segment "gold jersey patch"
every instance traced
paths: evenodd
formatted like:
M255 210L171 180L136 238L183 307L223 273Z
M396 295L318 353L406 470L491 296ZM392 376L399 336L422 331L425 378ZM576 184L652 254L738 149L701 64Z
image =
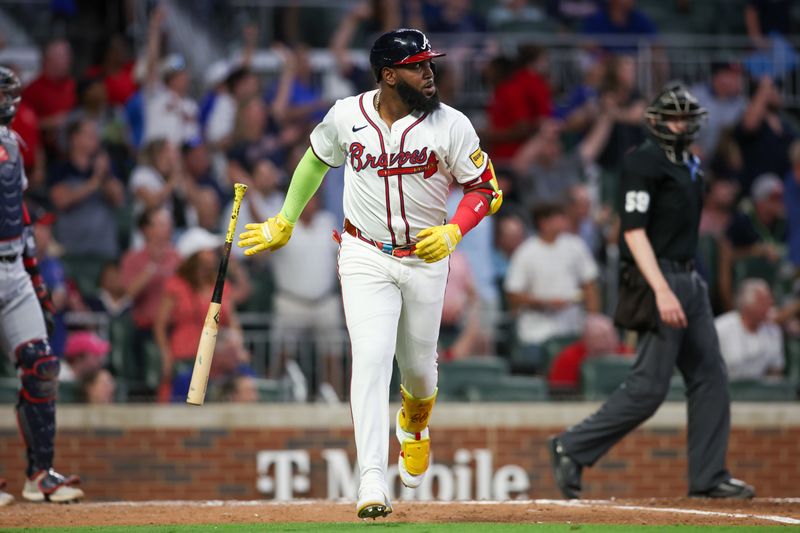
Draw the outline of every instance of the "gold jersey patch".
M476 168L482 168L484 161L484 154L480 147L469 156Z

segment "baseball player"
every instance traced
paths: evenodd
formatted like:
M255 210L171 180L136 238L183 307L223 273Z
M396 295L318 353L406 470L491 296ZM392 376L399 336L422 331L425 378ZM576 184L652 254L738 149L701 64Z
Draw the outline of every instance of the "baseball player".
M22 494L23 498L30 501L70 502L83 498L84 492L75 486L78 480L74 476L66 477L53 470L55 426L55 400L58 384L59 360L51 351L45 319L52 311L52 305L38 270L29 216L23 202L23 192L27 185L16 134L7 127L15 115L20 98L20 80L9 68L0 67L0 349L14 358L21 375L22 384L16 409L19 427L26 445L28 462L27 477ZM6 493L0 493L0 504L10 503L12 498Z
M352 347L351 407L360 473L357 513L360 518L386 517L391 512L386 479L390 419L388 408L392 358L396 355L401 374L402 405L396 416L396 435L402 447L398 462L401 481L411 489L421 484L429 464L430 442L428 423L437 393L437 341L448 270L448 258L464 235L485 216L497 212L503 200L489 158L481 149L474 129L465 115L439 102L432 59L444 55L433 51L424 33L413 29L398 29L378 37L370 51L370 61L379 89L337 101L310 136L311 146L295 170L281 213L261 224L248 224L238 243L249 255L285 246L301 211L320 184L328 168L345 165L343 206L345 217L338 264L346 320ZM453 218L446 223L446 202L449 184L453 179L464 187L465 194Z

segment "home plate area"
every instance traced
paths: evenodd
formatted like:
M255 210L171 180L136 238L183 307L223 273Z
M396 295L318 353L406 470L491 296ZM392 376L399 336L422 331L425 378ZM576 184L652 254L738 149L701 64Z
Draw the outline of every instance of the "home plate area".
M394 511L384 522L423 522L427 523L462 522L492 522L530 524L541 523L659 525L800 525L800 498L760 499L749 501L722 501L679 498L671 499L589 500L575 501L553 500L535 500L504 502L394 502ZM302 500L289 503L257 501L215 501L90 502L74 505L16 504L0 509L0 523L5 527L38 527L185 524L307 522L356 522L354 503L317 500Z

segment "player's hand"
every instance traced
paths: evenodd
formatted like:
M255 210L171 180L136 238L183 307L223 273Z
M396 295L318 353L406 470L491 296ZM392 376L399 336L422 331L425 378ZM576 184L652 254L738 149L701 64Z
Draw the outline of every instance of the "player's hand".
M415 248L415 254L428 263L433 263L441 260L450 255L462 238L460 227L456 224L445 224L447 225L436 226L424 229L415 236L420 239Z
M271 218L261 224L253 223L245 225L247 231L243 232L239 235L238 246L242 248L249 248L244 252L246 256L251 256L266 250L274 251L284 246L290 239L293 229L293 224L280 214Z
M666 288L655 292L656 300L656 304L662 321L669 326L675 328L685 328L687 325L687 320L683 309L678 299L670 288Z

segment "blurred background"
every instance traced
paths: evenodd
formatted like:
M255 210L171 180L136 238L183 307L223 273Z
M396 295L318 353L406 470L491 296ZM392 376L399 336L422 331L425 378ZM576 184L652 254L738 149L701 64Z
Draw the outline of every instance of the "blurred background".
M467 235L452 258L440 340L441 399L445 401L549 401L604 398L620 383L632 361L636 338L616 329L609 318L616 305L619 171L623 154L645 138L641 114L664 82L681 79L711 114L696 143L708 186L696 265L709 286L735 401L797 401L800 382L800 144L797 140L800 96L797 29L800 5L790 0L192 0L148 1L0 0L0 63L17 70L26 88L13 127L21 137L42 271L59 312L52 347L63 358L60 402L183 402L215 274L235 181L250 185L238 224L265 220L279 210L293 169L308 146L308 134L337 99L375 88L367 60L372 41L383 31L410 25L426 32L434 48L448 53L436 63L441 100L468 114L495 166L505 197L503 210ZM349 394L349 350L336 275L337 247L330 230L341 227L343 168L332 169L295 229L292 246L248 260L234 247L208 399L221 402L346 402ZM0 400L14 403L18 384L13 366L3 359ZM542 252L537 241L574 240L569 253ZM524 292L542 302L537 310L518 310L515 297ZM683 382L676 374L669 399L683 400ZM461 194L453 189L449 204L454 211Z

